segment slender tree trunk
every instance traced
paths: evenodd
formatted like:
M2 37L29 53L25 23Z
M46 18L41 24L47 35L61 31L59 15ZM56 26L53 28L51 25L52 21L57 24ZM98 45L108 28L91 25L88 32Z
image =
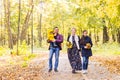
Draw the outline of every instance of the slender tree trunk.
M2 47L3 45L3 34L2 36L3 32L3 24L2 20L3 22L2 17L2 11L1 14L1 36L0 39ZM2 6L2 3L1 4Z
M115 34L112 33L112 39L114 43L116 41Z
M4 45L6 45L6 36L5 38L7 30L6 17L7 16L6 13L6 0L3 1L4 5L4 25L5 29L4 36Z
M4 0L5 13L5 18L6 24L8 35L8 47L12 49L13 49L13 43L12 34L10 26L10 1L8 0Z
M105 43L109 41L109 35L108 37L107 27L105 25L105 20L103 18L103 24L104 22L103 29L103 43Z
M17 55L19 55L18 51L19 53L18 49L19 51L19 44L20 32L20 27L21 15L21 0L19 0L19 5L18 10L19 8L18 20L18 27L17 32L18 30L17 37Z
M13 49L13 42L11 29L10 24L10 1L9 0L7 1L8 7L7 6L8 10L8 17L7 15L8 21L7 19L8 23L7 22L8 29L8 34L9 44L9 48Z
M27 45L30 45L30 34L28 32L27 37Z
M94 36L95 44L97 44L97 38L96 29L94 27Z
M108 37L107 27L105 25L103 28L103 43L105 43L109 41L109 35Z
M117 42L120 43L120 28L118 28L117 31Z
M111 20L112 19L108 18L110 27L111 28L112 38L113 42L115 42L116 41L115 36L114 26L112 26ZM108 16L107 15L107 17L108 17Z
M99 41L99 37L98 28L97 31L97 36L96 37L98 43Z
M91 31L89 31L89 36L92 37Z
M42 14L40 14L39 26L38 31L38 37L40 48L42 45L42 37L41 33L42 21Z
M33 4L33 0L31 0L31 3L30 2L31 7L30 11L28 11L23 25L20 38L21 40L21 44L23 40L25 40L27 35L26 34L28 33L26 33L29 26L28 27L28 23L30 19L30 17L32 13L34 6L32 4Z
M34 43L33 38L33 26L34 28L33 23L33 10L32 12L32 16L31 19L32 17L31 22L31 53L33 53L33 41ZM34 2L33 5L34 7Z

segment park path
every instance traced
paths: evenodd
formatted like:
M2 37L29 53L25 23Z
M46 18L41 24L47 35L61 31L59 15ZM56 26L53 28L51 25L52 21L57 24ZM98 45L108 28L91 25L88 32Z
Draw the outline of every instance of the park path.
M10 65L7 66L7 62L8 63L10 58L17 61L18 62L20 61L19 57L9 57L11 56L5 57L7 56L3 57L0 57L0 64L4 64L5 65L0 65L0 80L120 80L120 75L116 74L110 73L107 68L101 65L102 64L98 62L94 62L97 60L94 60L90 61L89 65L88 74L82 74L81 71L79 71L75 74L72 74L71 71L71 67L68 60L67 54L62 52L60 54L59 65L59 69L58 67L59 72L56 73L53 71L49 73L48 72L48 58L49 52L47 51L39 51L34 53L38 53L36 57L29 62L27 67L20 67L19 65L11 66L13 65L8 66ZM54 62L54 57L53 59L53 64ZM95 57L93 56L94 57L90 59L92 59Z
M96 62L90 61L89 65L88 74L82 74L81 71L78 71L76 74L72 74L71 71L71 67L68 60L67 54L63 53L60 54L59 65L59 69L58 67L59 72L57 72L57 73L53 71L49 73L48 72L48 52L44 53L46 52L43 53L47 55L42 58L37 59L39 58L37 58L33 60L32 59L32 64L36 65L40 65L39 62L42 61L44 62L44 66L41 70L41 76L40 76L42 80L120 80L120 75L110 73L107 69L107 68L103 66L98 62ZM53 64L54 62L54 57L53 59Z

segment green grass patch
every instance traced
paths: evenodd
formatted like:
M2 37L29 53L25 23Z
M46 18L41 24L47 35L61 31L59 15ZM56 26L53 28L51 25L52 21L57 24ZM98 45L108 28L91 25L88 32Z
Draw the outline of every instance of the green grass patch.
M101 55L108 56L116 55L120 55L120 44L114 43L105 43L107 44L95 45L93 46L92 51L93 49L93 54Z

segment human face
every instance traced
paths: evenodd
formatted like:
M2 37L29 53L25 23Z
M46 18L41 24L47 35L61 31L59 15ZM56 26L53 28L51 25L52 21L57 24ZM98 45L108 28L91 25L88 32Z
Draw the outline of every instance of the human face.
M72 35L75 35L76 33L76 29L74 27L71 32L72 32Z
M58 27L57 29L56 27L54 30L54 33L58 33L59 31Z
M87 36L88 32L86 31L82 33L84 34L82 35Z

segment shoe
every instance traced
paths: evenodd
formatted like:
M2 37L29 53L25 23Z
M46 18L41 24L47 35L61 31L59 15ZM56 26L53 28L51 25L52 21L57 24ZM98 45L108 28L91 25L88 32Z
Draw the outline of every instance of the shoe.
M58 70L56 69L53 70L56 72L58 72Z
M72 70L72 73L75 74L76 73L75 70Z
M87 74L87 70L83 70L82 72L83 74Z
M52 70L53 69L49 69L48 72L51 72Z

